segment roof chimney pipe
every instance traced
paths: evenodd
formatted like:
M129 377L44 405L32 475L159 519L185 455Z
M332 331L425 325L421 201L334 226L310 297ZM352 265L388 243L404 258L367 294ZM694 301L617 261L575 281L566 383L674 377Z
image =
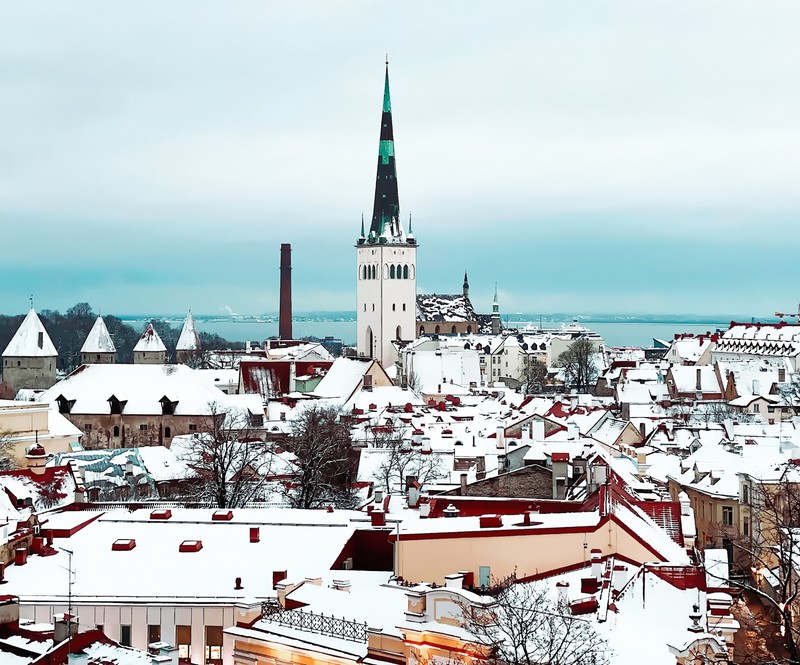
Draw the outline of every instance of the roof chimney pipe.
M279 338L282 340L288 340L292 339L292 296L291 273L291 245L284 242L281 246L280 275L280 299L279 322Z

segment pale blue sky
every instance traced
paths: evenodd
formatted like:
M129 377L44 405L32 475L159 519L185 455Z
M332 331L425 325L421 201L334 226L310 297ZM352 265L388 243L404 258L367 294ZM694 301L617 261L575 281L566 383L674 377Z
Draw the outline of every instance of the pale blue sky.
M504 312L764 313L795 308L800 295L796 254L800 243L800 68L800 3L788 2L685 1L359 2L78 1L0 2L0 313L24 312L31 291L39 308L64 308L84 299L108 313L218 312L226 306L247 313L277 310L279 244L293 243L295 309L355 310L354 242L362 212L370 215L377 155L384 52L389 52L401 211L412 214L419 247L419 291L457 292L467 268L476 307L488 310L494 283L499 282Z

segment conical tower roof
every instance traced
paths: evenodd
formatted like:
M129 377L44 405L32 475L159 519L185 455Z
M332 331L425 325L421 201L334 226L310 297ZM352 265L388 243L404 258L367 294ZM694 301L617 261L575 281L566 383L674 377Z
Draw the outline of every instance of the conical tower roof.
M386 66L379 149L376 184L373 214L369 232L369 242L386 242L390 239L396 242L403 240L403 230L399 215L399 205L391 106L389 86L388 67L388 61Z
M183 327L176 346L176 351L199 351L201 348L200 338L195 325L191 310L190 310L184 322Z
M102 317L98 316L81 349L81 353L115 353L116 349L114 343Z
M3 357L57 357L58 353L36 312L31 308L3 353Z
M165 352L166 348L158 334L150 322L147 327L142 336L133 349L134 352Z

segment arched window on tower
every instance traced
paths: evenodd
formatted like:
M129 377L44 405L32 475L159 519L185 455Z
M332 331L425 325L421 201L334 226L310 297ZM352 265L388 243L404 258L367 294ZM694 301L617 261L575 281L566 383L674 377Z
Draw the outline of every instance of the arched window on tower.
M377 266L373 265L371 267L371 279L375 279L376 277L376 267Z
M434 330L435 334L439 334L440 332L440 326L438 325L436 325Z
M451 330L451 334L455 335L457 332L456 326L454 325L453 325Z
M409 277L409 270L408 265L404 265L406 266L403 266L403 279L408 279Z
M419 333L420 336L422 336L425 334L425 330L424 326L420 326Z
M399 326L397 326L396 331L396 340L398 341L402 340L402 336L401 327Z
M395 279L395 267L393 264L390 268L389 277L391 279Z

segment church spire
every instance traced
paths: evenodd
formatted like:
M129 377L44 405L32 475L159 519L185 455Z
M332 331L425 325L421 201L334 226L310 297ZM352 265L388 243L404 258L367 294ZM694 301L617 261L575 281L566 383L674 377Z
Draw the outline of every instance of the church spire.
M467 273L465 270L464 279L462 290L463 294L464 297L468 297L469 293L469 285Z
M386 63L384 93L381 122L380 140L373 214L368 238L370 242L386 242L392 238L400 238L403 234L399 216L399 201L397 183L390 95L387 59Z

